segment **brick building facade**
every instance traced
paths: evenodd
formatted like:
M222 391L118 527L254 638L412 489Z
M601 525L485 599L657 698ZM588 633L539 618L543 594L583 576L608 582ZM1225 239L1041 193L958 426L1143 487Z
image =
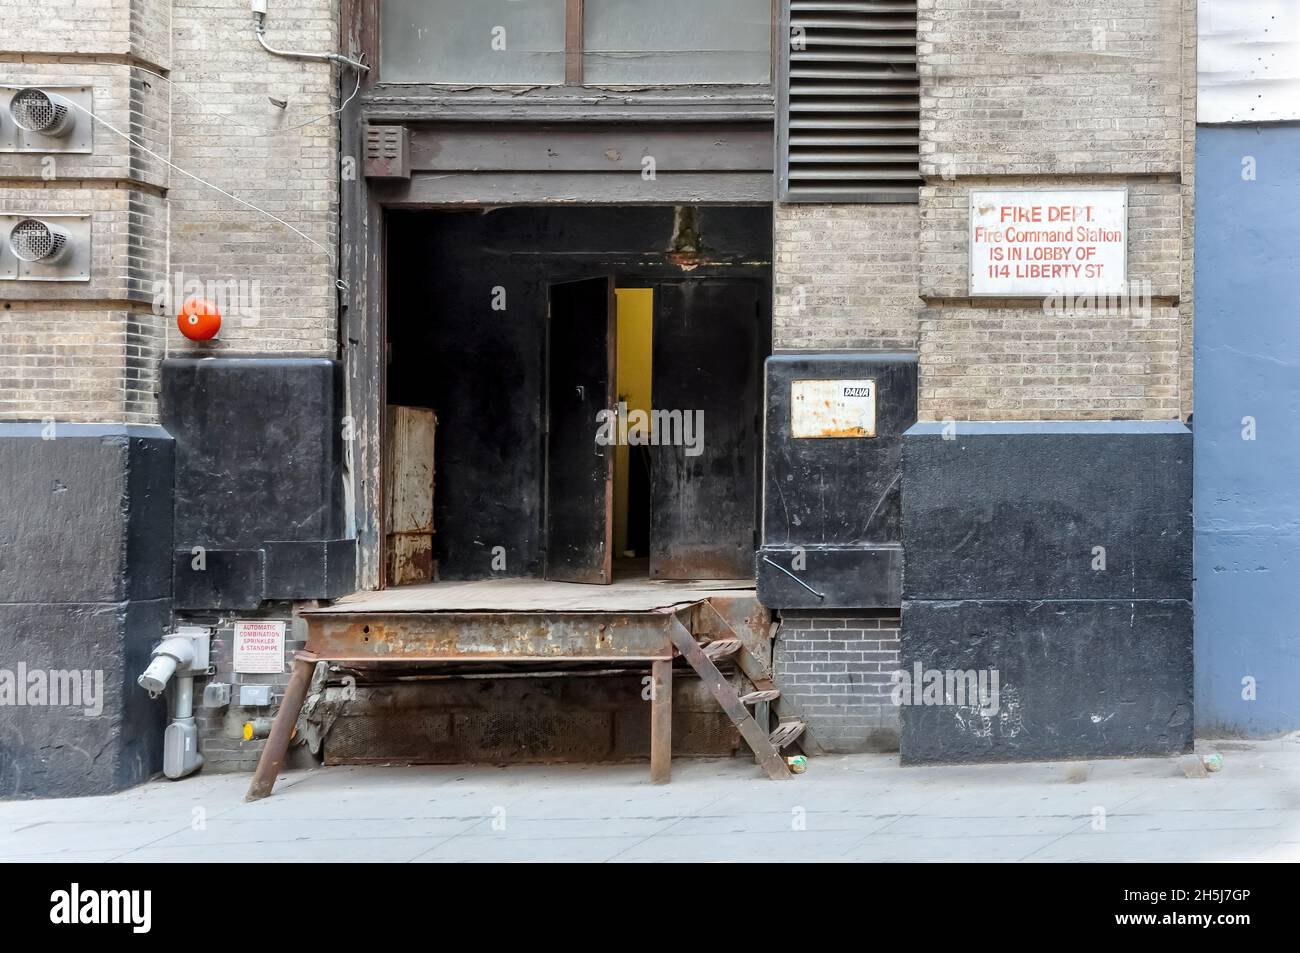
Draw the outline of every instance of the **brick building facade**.
M801 199L783 192L789 72L783 33L808 16L799 3L762 4L753 34L777 39L753 59L777 63L767 80L637 82L605 89L573 82L554 50L529 51L564 80L385 82L381 5L362 1L270 3L265 36L273 47L364 56L369 73L265 51L244 0L115 0L94 6L63 0L34 22L13 2L0 7L0 66L10 87L90 87L91 153L0 153L0 214L91 216L89 281L0 281L0 470L16 497L0 531L22 554L0 560L0 626L19 634L6 645L33 667L108 668L107 722L42 717L1 738L0 794L83 793L139 782L159 767L162 715L133 682L155 641L177 623L214 631L214 683L271 682L278 697L284 676L236 676L226 655L232 624L242 618L285 621L290 652L302 643L295 614L321 600L383 583L382 404L422 402L428 367L402 369L420 343L410 302L435 301L449 315L481 306L499 284L519 300L539 286L532 264L552 255L549 277L634 271L643 284L690 278L759 281L762 348L779 355L910 366L877 495L866 501L854 463L817 462L883 528L828 542L825 565L884 580L869 596L851 585L824 610L781 598L767 601L781 621L772 655L776 682L807 723L810 750L881 750L912 741L915 760L1178 751L1190 741L1190 550L1183 556L1190 446L1196 28L1193 0L890 1L890 35L914 23L915 90L903 95L917 132L903 186L889 197ZM1060 309L1043 296L975 296L967 266L971 190L1126 189L1128 277L1148 294L1142 316L1100 308ZM893 673L911 667L1002 669L1042 735L1065 737L1056 747L1028 748L1013 734L953 737L950 719L893 703ZM514 449L454 442L492 463L483 537L501 530L514 567L537 562L532 457L541 417L523 422ZM514 270L463 290L405 284L400 247L445 250L458 235ZM202 711L199 726L209 767L249 768L260 746L239 736L243 722L275 709ZM179 335L174 313L195 282L234 294L217 341L196 344ZM457 331L531 388L544 374L521 357L537 340L508 324L492 339L479 322ZM367 132L397 126L410 142L405 177L367 170ZM1152 664L1170 676L1144 682L1116 618L1148 618ZM655 233L644 248L599 209L652 209L635 227ZM1101 461L1054 486L1054 509L1034 492L1064 462ZM1083 693L1056 704L1041 664L1056 668ZM1116 730L1111 716L1143 691L1153 700ZM108 755L86 761L69 753L100 732ZM563 244L576 233L598 236L606 258ZM196 546L220 569L198 579L189 569ZM280 514L281 500L304 489L319 502ZM476 362L454 354L431 358L438 373ZM442 570L463 573L452 528ZM1129 470L1144 474L1144 492L1124 495ZM1088 568L1096 546L1109 552L1110 571ZM759 546L780 561L789 532ZM1112 724L1108 741L1089 728L1092 715ZM452 476L447 506L468 480ZM541 253L516 235L552 242ZM826 592L815 566L803 580Z
M1195 8L1189 2L1044 4L921 1L917 6L917 66L920 79L920 169L924 178L916 205L776 204L775 346L809 350L830 348L913 349L919 354L917 420L951 424L955 436L975 422L1060 421L1182 421L1190 417L1194 144ZM968 208L971 189L1076 189L1117 186L1128 189L1128 279L1144 284L1143 316L1112 307L1053 308L1045 298L998 300L971 296L968 286ZM856 746L877 744L861 712L874 712L880 685L866 678L848 681L853 701L810 717L812 735L827 734L846 747L844 725L858 725ZM777 657L793 660L816 652L820 630L786 619ZM1048 549L1005 551L979 550L989 542L970 526L973 559L997 562L1062 558ZM840 649L879 651L870 618L862 632L852 618L827 622L854 634ZM990 595L955 581L951 591L925 595L917 604ZM1049 538L1062 530L1023 513L1026 530ZM905 609L902 654L882 667L887 672L909 662ZM908 549L904 503L905 575L925 556ZM951 481L979 481L982 475L958 463ZM883 738L897 728L897 708L883 713ZM1190 638L1175 664L1190 679ZM1031 488L1012 484L1008 496L1031 495ZM996 599L1032 594L995 591ZM1117 524L1139 517L1115 512Z
M0 71L7 87L88 88L74 123L93 143L89 152L0 151L0 215L89 215L91 268L85 281L5 281L0 284L0 454L10 493L4 521L4 657L37 669L106 670L103 717L17 708L0 730L0 790L5 794L89 794L142 781L160 767L164 704L150 701L134 682L155 643L171 626L172 438L160 424L161 368L165 356L261 353L336 356L337 346L338 121L338 78L330 64L275 58L260 48L248 4L123 0L92 4L67 0L44 7L37 18L24 3L0 5ZM334 48L339 31L336 3L276 4L267 32L281 48ZM198 345L178 333L175 310L196 288L228 290L231 303L218 342ZM234 202L211 186L235 195L264 213Z

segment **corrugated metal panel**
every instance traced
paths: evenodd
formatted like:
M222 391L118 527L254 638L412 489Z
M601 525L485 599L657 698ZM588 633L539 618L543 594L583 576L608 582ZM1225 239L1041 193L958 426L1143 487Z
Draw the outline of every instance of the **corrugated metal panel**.
M1198 7L1198 123L1276 122L1300 120L1300 4L1295 0L1200 0Z
M911 0L877 0L868 3L845 0L788 0L784 18L788 41L783 43L781 79L781 152L780 195L783 201L915 202L919 183L919 82L916 67L916 3Z

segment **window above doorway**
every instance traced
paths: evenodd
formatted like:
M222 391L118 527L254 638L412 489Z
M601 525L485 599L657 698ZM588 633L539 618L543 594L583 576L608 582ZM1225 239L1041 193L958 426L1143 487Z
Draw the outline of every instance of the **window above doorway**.
M654 0L473 0L380 0L380 79L382 83L470 86L565 86L626 87L715 85L768 87L772 82L772 0Z

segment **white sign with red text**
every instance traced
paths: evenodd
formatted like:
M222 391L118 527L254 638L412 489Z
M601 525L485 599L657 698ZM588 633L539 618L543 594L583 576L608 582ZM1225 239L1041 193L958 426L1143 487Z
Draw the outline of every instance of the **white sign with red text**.
M286 623L282 621L242 621L235 623L233 643L233 670L238 673L258 674L283 673L285 665L284 652Z
M969 293L973 296L1039 296L1065 294L1122 294L1127 288L1127 189L1083 190L1024 190L974 191L970 192Z

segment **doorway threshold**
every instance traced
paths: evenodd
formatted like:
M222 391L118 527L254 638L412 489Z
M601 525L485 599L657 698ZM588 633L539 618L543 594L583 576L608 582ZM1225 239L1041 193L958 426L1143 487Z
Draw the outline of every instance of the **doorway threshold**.
M705 599L724 597L754 597L754 579L664 581L642 577L617 579L609 585L575 583L525 578L430 582L376 591L361 591L341 598L329 606L311 609L309 615L418 612L648 612L693 604Z

